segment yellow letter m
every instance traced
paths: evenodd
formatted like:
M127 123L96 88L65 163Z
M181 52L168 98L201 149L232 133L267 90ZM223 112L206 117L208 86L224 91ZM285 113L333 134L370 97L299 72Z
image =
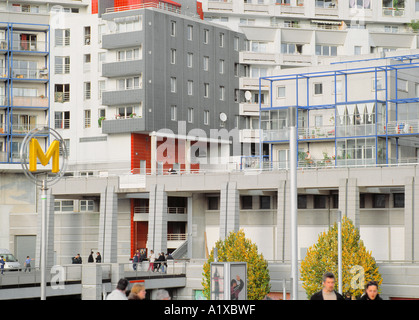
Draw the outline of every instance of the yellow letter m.
M33 138L30 142L29 149L29 171L33 172L37 170L37 159L39 159L42 165L46 166L51 158L52 156L52 172L56 174L59 170L59 141L53 140L45 155L39 144L38 140Z

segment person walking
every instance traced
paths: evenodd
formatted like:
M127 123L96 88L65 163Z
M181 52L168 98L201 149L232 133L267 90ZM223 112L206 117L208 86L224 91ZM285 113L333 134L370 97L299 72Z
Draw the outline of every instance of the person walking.
M334 290L335 281L335 277L333 273L331 272L327 272L323 275L322 280L323 287L322 289L311 296L310 300L344 300L343 296L341 294Z
M139 251L137 250L133 257L133 270L135 271L137 270L137 266L139 261Z
M3 256L1 256L0 259L0 263L1 275L5 274L4 273L5 261Z
M359 300L384 300L379 296L378 291L378 283L375 281L369 281L366 285L365 289L365 293L361 296Z
M150 268L153 273L154 271L154 265L155 259L155 255L153 250L150 250L149 265L148 270L146 271L150 271Z
M27 272L25 271L31 272L31 260L34 260L29 257L31 256L27 256L26 260L25 261L25 270L23 271Z
M102 260L100 252L97 252L96 261L96 263L101 263L101 258Z
M94 253L92 250L88 258L88 263L93 263L94 262L93 253Z

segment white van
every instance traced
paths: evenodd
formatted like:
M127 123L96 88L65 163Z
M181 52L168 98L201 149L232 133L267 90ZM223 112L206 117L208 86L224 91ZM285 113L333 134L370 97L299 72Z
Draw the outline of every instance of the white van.
M4 270L21 270L21 266L19 262L18 261L9 250L5 249L0 249L0 257L2 256L5 261Z

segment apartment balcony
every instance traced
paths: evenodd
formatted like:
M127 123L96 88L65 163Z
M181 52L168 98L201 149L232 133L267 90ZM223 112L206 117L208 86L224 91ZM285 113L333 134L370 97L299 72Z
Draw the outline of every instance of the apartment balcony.
M107 34L102 36L102 49L115 49L119 48L138 47L144 42L144 33L140 30L135 31Z
M45 127L48 125L46 124L12 124L12 134L26 134L30 132L32 130L38 127Z
M103 133L109 134L124 133L141 132L145 131L145 118L125 118L127 119L104 120L101 122L102 132Z
M317 63L318 59L317 60L317 56L313 55L292 54L291 54L281 54L279 63L282 65L303 66L310 66Z
M405 15L405 9L403 8L397 8L387 7L383 7L383 11L382 13L384 17L404 17Z
M142 60L132 60L128 61L124 61L105 63L102 64L102 76L107 77L117 77L138 76L142 71Z
M284 141L289 140L289 128L283 128L281 129L267 130L263 130L262 136L262 140L265 141Z
M378 125L377 128L378 134L398 135L415 134L419 134L419 122L418 118L413 120L408 120L390 121L387 123L387 127L384 125Z
M228 12L232 12L233 10L233 1L231 0L225 0L223 1L208 1L208 11L215 11Z
M245 116L259 116L259 104L257 103L240 103L239 106L239 114ZM267 105L262 105L262 107L267 107Z
M111 106L124 105L137 104L144 99L144 93L142 89L137 88L126 90L122 90L102 91L102 104L104 105Z
M320 139L335 138L335 126L324 126L320 127L298 128L298 137L300 140L311 139Z
M48 101L49 101L48 97L42 97L44 96L36 97L15 96L13 96L12 99L11 105L14 107L31 107L44 108L48 108Z
M45 68L36 69L20 68L13 68L11 74L12 72L11 77L15 80L48 80L48 70Z
M305 8L303 4L295 6L293 6L286 4L277 4L277 5L280 9L280 14L299 15L304 15L305 13Z
M259 136L260 138L260 134L259 129L241 129L240 132L240 142L243 143L255 143L260 141Z
M48 43L44 41L20 40L16 40L18 41L13 41L12 48L13 51L22 51L28 53L28 52L35 53L42 53L44 54L48 52Z
M245 3L244 6L244 11L245 13L260 14L267 14L269 11L269 6L261 4L253 4Z
M239 57L240 63L245 64L258 64L258 63L266 65L266 64L270 64L274 65L277 64L276 53L254 52L243 51L239 53Z

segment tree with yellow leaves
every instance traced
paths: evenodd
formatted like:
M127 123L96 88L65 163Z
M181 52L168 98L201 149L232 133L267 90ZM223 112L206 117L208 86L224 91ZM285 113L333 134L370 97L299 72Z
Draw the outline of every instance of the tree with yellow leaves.
M241 229L237 232L232 232L226 237L224 241L218 240L215 245L218 253L218 262L247 262L247 300L262 300L270 291L270 278L267 261L264 259L262 254L258 254L258 247L248 239L246 239L244 231ZM204 288L203 294L208 299L210 299L210 266L211 262L214 262L214 247L211 251L210 257L204 265L203 279L202 284Z
M380 285L382 282L382 278L378 270L375 260L372 256L370 251L367 251L359 234L359 230L355 228L351 220L343 216L342 223L342 292L344 296L358 297L362 295L366 282L374 280ZM333 272L336 277L336 287L338 284L338 233L337 222L333 227L329 228L328 232L321 233L318 239L318 242L308 249L306 257L301 263L301 279L308 298L314 293L322 289L322 275L328 271Z

